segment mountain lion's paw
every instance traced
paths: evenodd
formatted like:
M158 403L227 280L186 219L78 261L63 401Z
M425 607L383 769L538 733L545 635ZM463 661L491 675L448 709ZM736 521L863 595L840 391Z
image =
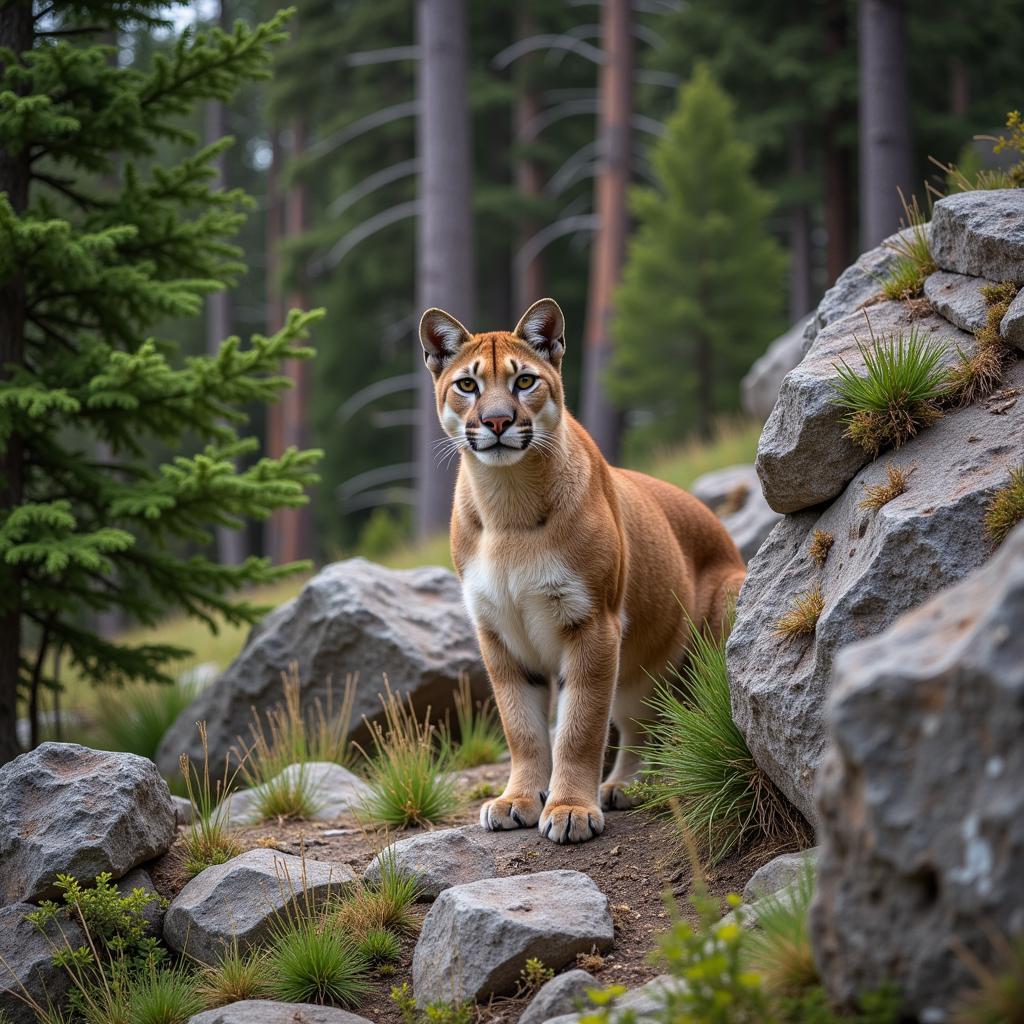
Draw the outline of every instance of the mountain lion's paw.
M547 793L540 791L534 795L521 795L513 796L505 794L482 805L480 813L480 824L487 830L496 831L532 827L538 823Z
M614 782L610 781L601 784L599 788L599 798L602 809L607 811L632 809L639 803L639 799L629 794L626 790L632 783Z
M549 802L542 811L538 827L541 834L559 844L586 842L604 831L604 816L600 808L594 804L574 804Z

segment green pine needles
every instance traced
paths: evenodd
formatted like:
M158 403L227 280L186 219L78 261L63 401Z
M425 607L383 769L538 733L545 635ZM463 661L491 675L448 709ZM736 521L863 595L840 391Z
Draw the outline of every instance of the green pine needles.
M313 356L305 341L320 312L291 312L284 327L270 337L227 338L215 354L182 358L175 344L152 334L167 319L196 316L207 294L231 285L245 268L232 241L250 201L239 190L215 190L213 160L231 140L201 148L183 124L198 103L230 99L243 83L267 76L272 46L284 38L285 11L263 24L185 34L145 72L110 60L113 48L99 43L103 35L133 22L160 23L159 4L86 2L45 8L21 2L6 8L8 50L0 58L0 224L0 763L16 754L16 698L59 685L46 655L59 650L79 675L95 683L171 682L167 662L188 652L162 645L112 643L89 627L96 615L117 609L145 626L178 611L209 623L251 623L263 610L231 596L242 587L270 582L296 569L253 557L238 565L218 565L208 557L215 527L235 528L305 502L318 452L290 450L278 458L257 458L257 440L244 432L248 409L277 400L289 384L281 362ZM161 466L154 461L160 450L177 453Z
M837 377L833 383L836 394L834 401L844 412L845 436L874 457L884 448L898 448L922 428L935 422L941 414L938 403L945 395L948 385L946 372L942 364L944 348L940 343L924 338L915 328L906 335L899 333L880 339L872 335L870 345L858 344L865 371L857 372L843 360L835 366Z

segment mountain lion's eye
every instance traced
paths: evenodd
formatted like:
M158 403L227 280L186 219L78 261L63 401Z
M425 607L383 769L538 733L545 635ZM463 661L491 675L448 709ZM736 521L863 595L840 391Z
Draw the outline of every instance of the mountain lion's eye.
M535 375L529 374L521 374L516 380L515 385L518 390L527 390L536 382L537 378Z
M468 394L476 393L477 388L477 384L475 380L471 378L461 378L455 382L455 386L462 392Z

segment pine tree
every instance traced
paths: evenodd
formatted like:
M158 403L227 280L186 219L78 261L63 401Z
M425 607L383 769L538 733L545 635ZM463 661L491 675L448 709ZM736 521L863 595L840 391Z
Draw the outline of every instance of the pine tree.
M318 453L293 451L237 469L238 459L253 452L258 442L244 434L246 405L274 401L288 384L279 371L283 358L308 358L313 351L302 344L318 314L293 311L283 329L272 337L228 338L213 355L182 358L174 345L151 334L167 318L200 315L204 296L231 283L244 268L231 238L241 225L247 200L243 192L212 190L213 162L230 139L197 149L197 138L181 125L196 105L212 99L228 101L243 83L266 76L271 46L283 38L284 13L259 26L183 34L168 55L156 54L150 70L119 66L113 48L98 41L132 25L160 25L160 4L126 0L80 0L75 4L35 6L27 0L8 0L0 17L0 507L0 764L18 753L15 724L19 694L34 708L41 687L52 685L46 655L58 649L83 678L107 686L137 680L171 683L167 662L188 652L161 645L124 646L98 635L91 625L98 614L118 608L143 625L177 610L209 623L254 621L261 609L231 596L242 586L267 583L295 569L256 558L224 567L207 558L214 530L305 502ZM172 166L160 166L152 157L167 142L180 143L186 155ZM180 453L160 466L152 456L158 450Z
M638 223L616 301L616 353L607 382L620 405L652 414L652 423L645 431L647 441L672 441L694 427L707 436L717 415L738 405L739 379L779 327L783 295L784 254L763 226L772 202L754 183L749 172L753 153L735 134L733 105L705 67L699 65L692 80L680 89L678 107L669 120L665 136L654 149L652 161L659 187L634 190L633 207Z

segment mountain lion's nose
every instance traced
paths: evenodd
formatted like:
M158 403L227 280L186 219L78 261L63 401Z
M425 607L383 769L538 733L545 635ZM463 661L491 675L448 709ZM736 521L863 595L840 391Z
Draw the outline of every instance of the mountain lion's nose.
M482 416L481 420L498 438L502 434L513 421L514 416L505 414L494 414L487 416Z

